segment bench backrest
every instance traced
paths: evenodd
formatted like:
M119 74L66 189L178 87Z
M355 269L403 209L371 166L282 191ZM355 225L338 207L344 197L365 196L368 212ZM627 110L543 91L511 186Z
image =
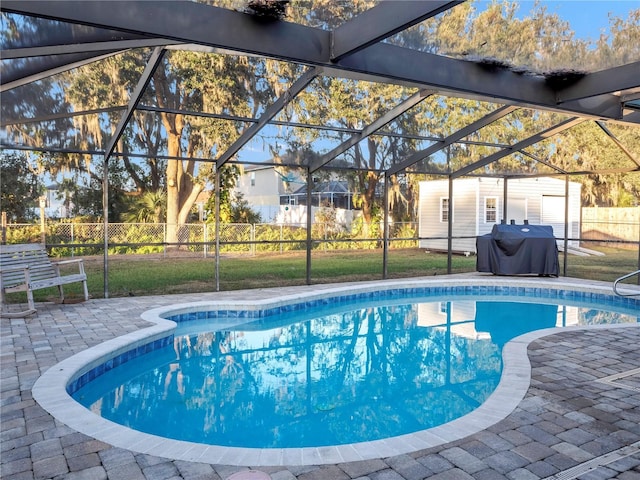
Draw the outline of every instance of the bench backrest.
M24 270L17 270L29 266L30 280L42 280L56 277L57 274L48 257L46 250L42 244L16 244L14 245L0 245L0 273L2 276L2 283L5 288L21 284L25 282Z

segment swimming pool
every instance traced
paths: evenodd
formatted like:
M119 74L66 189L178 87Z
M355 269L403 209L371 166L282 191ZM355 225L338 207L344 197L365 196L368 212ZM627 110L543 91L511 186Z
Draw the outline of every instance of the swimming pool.
M225 312L216 319L232 323L261 323L274 315L293 314L304 308L315 307L320 304L340 304L351 301L361 301L369 297L393 299L401 295L423 295L426 288L432 297L445 299L453 295L476 295L483 299L495 295L511 299L525 295L530 296L538 301L561 298L567 301L593 301L637 316L638 306L636 301L619 299L607 294L606 290L582 285L571 288L553 281L519 281L516 287L513 280L504 282L492 277L490 282L484 283L477 279L470 282L445 280L425 281L382 282L331 288L317 288L324 291L311 294L301 301L297 296L281 297L255 302L243 302L246 308L237 311L237 305L212 302L204 302L160 308L145 314L145 318L152 320L157 324L156 332L150 337L140 335L134 340L120 341L120 346L103 347L102 352L94 352L93 359L83 366L80 358L74 366L66 365L57 372L64 371L70 380L64 383L72 389L124 360L134 358L141 353L166 345L172 327L159 316L179 315L182 322L205 315L205 311ZM177 458L224 463L246 462L251 457L250 464L278 464L327 463L385 456L424 448L460 437L491 425L513 410L526 391L528 384L528 362L524 354L529 340L545 333L541 331L521 337L507 344L504 350L505 368L502 374L500 386L483 405L466 416L442 426L381 440L367 441L341 446L290 448L228 448L217 446L201 446L188 441L172 441L119 427L103 419L90 417L93 424L87 433L137 451L142 450ZM124 446L123 430L129 440ZM266 459L257 463L256 458Z

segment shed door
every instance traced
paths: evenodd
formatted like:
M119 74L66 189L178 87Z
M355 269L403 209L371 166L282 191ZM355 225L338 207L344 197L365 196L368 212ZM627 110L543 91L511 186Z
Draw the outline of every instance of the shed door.
M507 216L506 220L508 224L512 219L518 224L523 224L524 220L528 219L527 214L527 198L513 198L509 197L507 207Z
M560 196L542 195L542 202L541 223L544 225L552 225L554 232L554 236L557 238L564 238L564 228L565 196Z

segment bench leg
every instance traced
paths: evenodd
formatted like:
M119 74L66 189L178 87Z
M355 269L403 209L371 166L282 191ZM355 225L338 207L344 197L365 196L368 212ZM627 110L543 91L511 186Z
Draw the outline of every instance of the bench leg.
M8 305L5 301L6 300L4 288L0 287L0 317L7 318L24 318L33 314L37 312L32 306L32 304L29 305L29 310L20 312L14 312L10 311Z
M27 293L27 297L29 309L35 312L36 311L35 306L34 298L33 296L33 292L29 287L26 292Z
M57 287L59 291L60 301L60 303L64 303L64 294L63 287L62 285L58 285Z
M83 285L84 295L85 301L88 301L89 297L87 282L86 280L83 281Z
M5 318L25 318L36 313L36 310L29 310L22 312L15 312L5 311L5 305L3 305L3 307L1 311L0 312L0 317Z

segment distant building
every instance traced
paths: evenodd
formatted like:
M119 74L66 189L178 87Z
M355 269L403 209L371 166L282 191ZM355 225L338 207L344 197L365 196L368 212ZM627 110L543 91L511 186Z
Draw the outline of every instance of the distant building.
M211 190L204 190L199 193L194 204L197 211L198 219L199 223L207 219L205 214L206 210L206 206L212 194Z
M335 208L342 208L348 210L353 209L353 195L348 186L347 181L332 180L314 183L311 193L311 206L331 206ZM285 194L280 196L280 205L307 205L307 185L306 183L291 194Z
M245 168L243 173L239 177L236 187L236 191L247 201L253 210L257 211L265 222L272 222L277 216L280 210L281 200L281 196L290 194L301 185L305 183L304 179L295 175L290 173L285 176L272 166L251 166Z
M72 215L74 204L72 198L72 193L61 191L59 184L55 183L45 187L45 191L41 197L41 200L44 205L44 211L46 218L53 219L59 219L70 218ZM35 210L36 217L40 215L38 207Z
M285 174L280 172L278 168L273 166L252 166L245 169L238 181L236 189L249 204L253 210L257 211L265 222L270 222L290 224L306 224L307 183L305 178L291 170ZM344 224L350 224L353 216L353 195L346 181L337 179L322 181L315 179L311 195L311 206L316 208L325 207L332 207L344 212L339 212L338 216Z

